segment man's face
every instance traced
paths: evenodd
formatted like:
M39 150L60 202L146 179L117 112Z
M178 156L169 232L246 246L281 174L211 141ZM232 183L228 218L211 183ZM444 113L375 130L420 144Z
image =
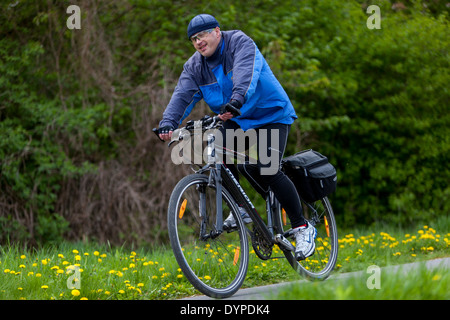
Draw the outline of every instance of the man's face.
M221 28L217 27L214 29L206 30L198 33L192 36L191 40L196 50L205 57L210 57L215 51L220 41L221 34L219 29Z

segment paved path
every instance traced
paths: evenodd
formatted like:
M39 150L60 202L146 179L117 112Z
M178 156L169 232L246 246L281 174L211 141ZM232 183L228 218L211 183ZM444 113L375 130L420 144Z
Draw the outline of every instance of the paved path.
M306 282L308 280L300 280L298 281L275 284L266 286L241 289L233 296L222 300L266 300L272 294L278 292L281 288L298 283ZM449 258L445 258L430 260L422 262L412 263L394 266L384 267L382 268L382 272L394 272L401 270L405 273L409 272L411 269L416 268L424 264L429 270L441 266L450 269L450 256ZM335 274L329 277L326 281L335 280L364 275L369 276L365 271L357 271L359 272L354 272L339 274ZM182 300L215 300L206 296L195 296L193 297L186 298Z

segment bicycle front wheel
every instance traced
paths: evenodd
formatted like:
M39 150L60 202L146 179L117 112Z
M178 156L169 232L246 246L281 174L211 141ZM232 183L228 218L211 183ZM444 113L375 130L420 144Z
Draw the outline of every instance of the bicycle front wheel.
M168 212L168 223L170 242L176 259L184 275L197 290L211 297L218 298L223 298L233 295L241 286L247 273L249 258L249 251L246 231L237 207L235 203L227 190L223 188L222 195L223 220L232 212L237 222L237 230L229 233L224 231L220 234L217 233L216 222L216 188L208 186L208 176L201 174L193 174L183 178L176 186L170 198Z
M293 268L301 275L311 280L323 280L327 278L333 270L336 264L338 252L338 238L336 222L331 205L327 197L312 203L307 203L302 201L303 211L305 218L317 229L317 235L315 241L315 254L302 261L296 261L294 252L288 251L284 251L285 256ZM279 213L275 222L281 234L287 229L288 224L285 215L279 207ZM295 241L291 237L290 241Z

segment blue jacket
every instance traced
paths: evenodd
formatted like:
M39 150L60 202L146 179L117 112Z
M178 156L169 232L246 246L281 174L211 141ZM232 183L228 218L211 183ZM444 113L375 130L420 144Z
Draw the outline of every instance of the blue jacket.
M297 117L294 109L286 93L272 72L266 61L253 41L241 31L222 31L222 38L215 53L210 57L206 58L196 51L185 64L171 99L163 115L163 120L159 123L160 127L170 125L176 129L190 113L197 102L203 99L216 114L220 113L221 106L233 99L242 102L241 116L232 118L244 131L271 123L291 124Z

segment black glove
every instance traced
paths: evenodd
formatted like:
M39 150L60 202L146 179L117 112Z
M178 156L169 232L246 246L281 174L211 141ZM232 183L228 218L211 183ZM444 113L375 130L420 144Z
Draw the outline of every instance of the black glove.
M159 134L168 134L169 132L175 130L170 126L165 126L158 129L157 128L153 128L153 130L152 130L158 138L162 141L165 141L159 137Z
M161 134L167 134L171 131L174 131L174 128L172 126L168 125L167 126L161 127L158 129L160 135Z
M234 115L232 116L237 116L241 115L241 113L239 109L243 106L242 105L239 101L235 100L230 100L230 102L226 104L221 107L221 114L228 112L230 112Z

